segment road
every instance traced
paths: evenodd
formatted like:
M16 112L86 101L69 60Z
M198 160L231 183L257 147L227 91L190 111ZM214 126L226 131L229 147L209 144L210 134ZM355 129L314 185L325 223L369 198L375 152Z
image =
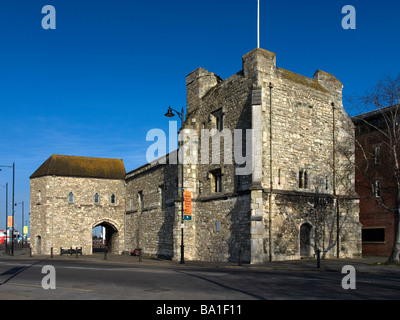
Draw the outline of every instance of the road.
M42 260L33 258L15 259L9 257L5 259L0 259L0 299L73 300L108 300L113 299L146 300L224 300L228 301L239 300L302 300L311 299L315 300L334 299L344 300L361 299L400 299L400 283L399 272L356 272L356 290L343 290L341 281L345 275L334 270L328 271L287 270L283 268L268 268L258 267L252 268L199 266L187 264L183 265L172 263L167 265L147 264L132 264L95 261L46 259ZM55 268L55 289L43 289L42 280L50 274L42 273L43 267L49 265ZM45 281L45 285L51 282Z

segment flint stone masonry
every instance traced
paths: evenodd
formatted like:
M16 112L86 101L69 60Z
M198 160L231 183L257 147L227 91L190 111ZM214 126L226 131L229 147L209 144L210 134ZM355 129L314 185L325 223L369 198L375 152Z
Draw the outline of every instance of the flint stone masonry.
M31 177L31 212L30 216L31 222L31 240L33 254L39 255L44 254L49 255L52 247L55 255L60 254L60 248L82 247L82 254L92 254L92 229L99 225L105 226L109 235L108 242L110 253L121 253L124 248L124 232L125 194L125 180L112 178L123 176L125 170L121 160L113 160L77 157L58 156L54 155L40 168ZM72 175L78 173L85 176L93 176L97 175L108 178L97 177L57 176L58 172ZM94 162L93 167L98 173L94 173L87 161ZM97 192L100 202L94 203L94 197ZM111 197L114 193L116 202L111 204ZM106 170L111 166L117 173ZM70 202L70 193L73 193L73 203ZM68 167L72 170L68 173L65 171ZM100 172L101 168L107 171ZM58 166L61 161L63 166Z
M331 74L318 70L312 79L276 67L276 54L262 49L256 49L243 56L241 71L224 80L217 75L202 68L196 69L186 77L187 93L187 111L183 129L190 129L197 134L198 140L180 139L184 152L184 164L175 164L168 159L176 159L176 152L130 172L120 181L107 180L100 190L102 194L116 190L118 202L116 207L106 206L94 214L101 216L98 221L107 221L117 229L112 240L118 251L139 248L146 254L180 260L181 251L181 184L183 179L184 190L192 192L191 220L184 223L185 260L220 261L240 261L249 263L293 259L314 255L318 249L326 257L353 257L361 254L361 227L358 221L358 198L354 186L354 167L349 160L354 157L354 127L342 104L342 84ZM65 228L70 231L75 222L74 233L85 232L98 222L91 216L93 211L82 204L71 210L65 201L69 191L75 188L64 178L55 177L61 189L55 199L60 207L55 214L60 221L58 235ZM52 177L30 179L33 198L39 189L46 189L46 204L34 209L35 234L47 235L42 240L42 248L48 251L52 200ZM76 180L80 194L89 196L96 189L88 177L86 181ZM70 242L90 250L90 244L80 244L75 234L69 237ZM242 141L226 135L239 129L242 134ZM192 157L206 152L207 159ZM240 146L241 154L231 151ZM227 152L232 153L232 159L226 159ZM202 130L212 133L205 137Z
M176 254L177 233L180 226L180 213L175 202L181 200L177 198L178 182L177 165L164 164L159 164L155 163L144 166L126 175L127 210L126 211L126 229L127 235L126 249L131 250L137 248L141 248L145 254L168 258L173 258Z

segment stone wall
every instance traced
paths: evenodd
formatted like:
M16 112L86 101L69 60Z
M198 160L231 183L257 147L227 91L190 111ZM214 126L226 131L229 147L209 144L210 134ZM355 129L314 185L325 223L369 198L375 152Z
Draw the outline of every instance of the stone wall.
M141 248L145 254L171 258L177 255L175 244L178 241L175 229L179 228L180 224L180 215L179 208L175 205L175 201L179 202L180 199L176 199L178 188L177 165L148 165L127 174L126 183L127 200L126 215L127 242L126 244L128 251L137 248Z
M218 199L198 200L196 204L196 259L204 261L239 261L239 252L242 256L242 261L246 262L250 262L250 244L249 239L250 233L249 210L250 202L249 195L239 195L241 196L222 197Z
M84 225L88 230L96 223L92 215L102 217L99 209L89 202L96 187L104 195L117 187L117 205L101 208L116 217L111 223L118 231L119 252L122 239L126 240L124 250L140 248L147 254L179 259L181 242L181 183L192 196L192 219L184 222L185 260L238 261L240 255L243 261L253 263L275 260L298 258L303 255L312 255L313 251L301 245L303 237L311 248L320 248L325 256L334 256L338 249L340 257L360 254L361 228L358 221L358 199L354 186L354 128L342 105L342 85L334 76L319 70L311 79L277 67L275 54L262 49L256 49L243 56L243 69L225 80L201 67L187 76L187 115L179 137L180 145L179 164L169 159L176 159L176 152L127 174L125 188L122 181L101 183L92 179L81 180L77 179L55 178L57 195L52 196L52 177L32 179L32 198L41 189L46 190L45 203L35 206L33 222L42 219L46 222L31 229L38 235L48 233L52 209L61 217L69 217L59 224L72 230L74 235L66 238L60 235L59 241L68 245L79 245L80 239L76 234L90 233L86 230L74 230L72 219L85 220ZM70 188L83 198L72 206L65 202ZM42 238L42 247L48 250L50 241ZM126 237L122 237L123 233L123 224L126 229ZM73 213L74 218L68 216L68 212Z
M329 236L324 234L324 242L327 255L335 256L338 231L339 239L340 255L349 256L359 253L360 226L358 220L358 198L354 186L354 128L350 119L343 109L342 100L342 84L332 75L318 70L313 79L276 67L276 56L261 49L256 49L243 57L243 68L247 76L252 78L255 84L261 86L262 96L261 116L263 120L261 124L253 121L253 129L258 125L262 125L262 186L264 198L258 197L258 202L263 202L264 210L263 222L265 229L265 242L257 241L259 254L256 261L265 261L267 254L271 260L300 258L300 229L302 224L309 223L312 233L320 235L321 224L332 230ZM345 198L337 211L338 198ZM310 215L319 216L312 224ZM326 203L322 210L321 203Z
M187 77L187 90L188 116L185 123L185 129L191 129L195 131L200 140L196 150L199 156L198 161L185 164L184 168L185 190L192 191L192 221L184 223L189 226L194 225L195 250L191 250L194 259L209 261L238 261L240 252L243 261L250 261L250 194L248 190L251 185L251 174L243 175L237 175L234 154L234 130L241 129L244 138L240 141L242 151L246 153L246 129L251 128L251 104L252 84L250 80L243 77L243 73L238 73L223 81L217 76L203 69L197 69ZM207 73L207 79L218 79L212 87L207 81L207 90L201 89L202 83L192 79L201 78ZM221 176L221 182L220 190L215 190L215 172ZM218 132L216 117L221 117L224 131ZM199 92L199 95L193 96L192 92ZM230 155L225 158L227 149Z
M60 248L82 247L84 254L92 254L92 229L98 225L104 225L113 234L110 240L110 251L114 253L121 253L124 249L124 224L125 202L125 188L123 180L118 180L87 178L45 176L31 179L31 240L34 254L50 254L51 247L53 247L53 254L60 254ZM94 196L97 192L99 196L99 204L94 204ZM115 204L111 203L111 194L116 195ZM73 192L73 203L70 203L69 194Z
M359 253L360 226L358 222L358 200L354 187L354 167L351 160L354 155L354 128L342 105L342 84L332 75L318 70L311 79L277 67L275 54L257 48L243 57L243 70L223 81L212 73L200 68L189 75L187 81L188 116L184 128L195 130L200 138L197 148L197 154L204 153L201 129L217 129L215 119L217 113L222 114L223 128L232 134L234 129L252 129L253 171L247 175L238 175L235 158L228 164L225 158L227 140L231 146L232 142L222 137L219 152L220 162L213 162L212 153L218 150L211 136L208 149L209 155L208 159L185 165L185 189L192 191L195 201L196 257L203 259L218 259L223 260L236 259L236 255L232 253L232 240L235 236L226 230L238 229L230 215L234 212L238 221L242 221L240 232L245 244L246 259L253 263L270 260L300 258L300 226L308 221L315 235L322 224L332 230L329 236L324 234L325 244L329 240L330 245L323 248L326 255L334 256L337 251L337 234L339 233L339 255L346 256ZM221 190L214 192L214 171L221 173ZM313 223L307 217L316 212L323 211L326 219L322 222L318 219ZM217 222L228 226L225 231L215 232ZM241 210L235 210L239 195L245 192L248 196L241 196ZM246 151L246 139L250 138L243 135L242 150ZM315 203L326 203L323 210ZM222 130L218 135L225 136Z

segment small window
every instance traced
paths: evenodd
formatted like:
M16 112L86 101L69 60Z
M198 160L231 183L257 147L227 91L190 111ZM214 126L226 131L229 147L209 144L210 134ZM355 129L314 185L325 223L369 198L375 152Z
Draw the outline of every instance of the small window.
M199 181L198 187L198 191L199 195L201 195L203 191L203 182L201 181Z
M381 227L376 227L378 228L363 228L362 231L362 242L365 243L385 243L385 228Z
M99 204L99 196L97 192L94 196L94 204Z
M143 191L139 191L138 194L139 210L142 211L144 207L144 200Z
M162 209L165 205L165 189L164 185L160 185L158 189L159 197L159 204Z
M204 137L205 136L206 124L204 121L201 126L201 136Z
M379 146L374 148L374 160L375 164L380 164L381 162L381 149Z
M211 172L211 192L215 193L222 192L222 174L221 169L219 169Z
M74 194L71 192L70 191L68 198L69 203L74 203Z
M223 129L223 114L222 109L220 109L218 110L213 112L212 115L214 117L215 123L215 127L220 133Z
M303 169L299 171L299 188L302 189L307 189L308 187L309 182L308 179L308 171Z
M112 204L116 204L116 198L115 194L112 194L110 199L110 203Z
M375 179L374 188L374 194L376 198L382 197L381 196L381 181L382 180L378 179L376 181Z
M220 133L223 129L223 118L221 114L220 116L216 117L216 128Z
M281 169L278 169L278 185L281 185Z

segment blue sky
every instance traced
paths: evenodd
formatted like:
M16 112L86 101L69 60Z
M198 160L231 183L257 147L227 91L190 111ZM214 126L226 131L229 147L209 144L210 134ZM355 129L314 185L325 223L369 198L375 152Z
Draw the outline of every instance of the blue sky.
M146 142L146 134L150 129L159 128L168 132L168 119L163 116L169 105L178 110L186 104L185 77L196 68L203 67L225 78L241 70L242 56L256 47L257 0L189 0L151 1L121 0L108 1L96 0L0 0L0 165L16 165L16 202L25 202L25 217L29 211L29 176L52 154L75 155L123 159L128 172L146 163L146 150L152 142ZM334 74L344 85L344 95L363 94L385 75L397 75L400 71L399 49L400 5L398 1L341 0L311 1L273 1L261 0L261 47L277 54L277 66L310 77L319 69ZM357 9L357 30L344 30L341 25L342 7L349 4ZM41 25L42 7L49 4L56 8L56 30L44 30ZM5 189L0 187L0 229L5 227ZM4 167L0 174L0 186L8 182L11 190L12 172ZM21 206L16 207L16 229L21 225Z

